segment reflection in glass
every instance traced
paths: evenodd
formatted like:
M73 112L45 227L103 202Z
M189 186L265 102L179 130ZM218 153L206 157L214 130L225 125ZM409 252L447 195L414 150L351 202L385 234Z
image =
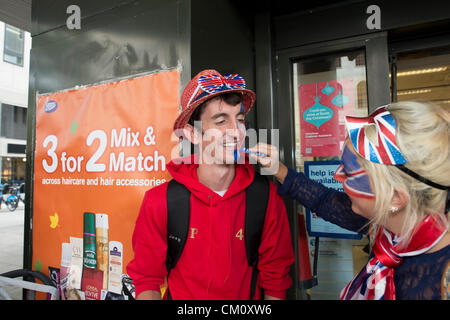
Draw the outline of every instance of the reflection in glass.
M295 150L296 168L303 170L303 161L338 159L345 137L345 128L344 119L345 115L367 116L367 100L365 55L363 50L357 50L346 53L335 54L301 59L293 63L293 84L295 124Z

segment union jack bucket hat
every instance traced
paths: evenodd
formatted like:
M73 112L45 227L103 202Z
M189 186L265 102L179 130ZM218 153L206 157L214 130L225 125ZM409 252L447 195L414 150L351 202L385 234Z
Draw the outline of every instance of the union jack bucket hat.
M224 93L233 92L240 93L243 98L243 108L246 115L254 104L256 98L256 94L252 90L246 89L245 81L243 77L238 74L229 74L222 76L218 71L211 69L208 70L204 70L197 74L187 85L183 91L181 98L181 105L182 111L175 121L173 129L176 135L179 137L183 136L182 130L189 120L192 114L199 105L208 100Z

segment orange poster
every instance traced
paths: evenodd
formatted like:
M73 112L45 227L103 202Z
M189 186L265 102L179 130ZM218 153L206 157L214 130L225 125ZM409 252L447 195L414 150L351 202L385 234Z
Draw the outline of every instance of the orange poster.
M85 212L107 215L108 241L117 241L123 244L123 273L126 273L126 266L133 257L131 238L135 223L145 191L170 179L166 166L170 162L172 149L176 146L176 141L171 139L173 124L179 112L179 71L173 70L138 77L39 96L37 101L34 176L33 247L33 268L48 274L48 266L60 268L62 243L70 243L70 237L83 238L84 229L83 218Z

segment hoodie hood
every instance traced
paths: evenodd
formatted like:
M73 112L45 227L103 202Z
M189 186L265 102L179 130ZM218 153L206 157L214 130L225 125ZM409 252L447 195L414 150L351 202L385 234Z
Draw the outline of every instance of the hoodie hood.
M198 161L198 155L194 154L187 157L172 160L166 167L174 179L188 188L190 192L196 196L200 200L206 204L210 205L214 205L216 202L230 198L246 189L250 185L253 180L255 173L254 167L249 162L247 156L244 164L235 164L235 176L230 186L224 196L222 197L206 186L199 182L197 174L197 169L199 166Z

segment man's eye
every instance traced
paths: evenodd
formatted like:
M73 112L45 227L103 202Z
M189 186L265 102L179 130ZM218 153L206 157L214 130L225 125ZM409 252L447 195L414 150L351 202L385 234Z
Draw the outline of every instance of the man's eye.
M226 121L224 120L220 120L216 122L216 125L219 125L224 123Z

